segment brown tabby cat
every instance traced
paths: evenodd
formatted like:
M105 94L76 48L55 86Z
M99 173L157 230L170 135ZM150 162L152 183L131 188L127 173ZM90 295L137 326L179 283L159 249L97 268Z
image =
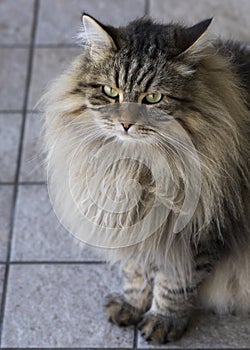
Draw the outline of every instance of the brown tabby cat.
M50 194L56 211L64 225L81 240L103 248L111 261L122 261L124 268L124 285L122 294L113 294L107 297L106 308L109 321L122 326L137 324L144 338L161 344L179 338L186 328L193 309L198 303L222 313L229 312L245 312L250 310L250 192L249 159L250 51L238 42L206 39L205 33L212 19L206 20L188 28L178 24L160 25L145 17L119 28L103 25L88 15L83 14L83 32L79 36L83 45L83 52L74 62L69 70L54 83L45 97L46 137Z

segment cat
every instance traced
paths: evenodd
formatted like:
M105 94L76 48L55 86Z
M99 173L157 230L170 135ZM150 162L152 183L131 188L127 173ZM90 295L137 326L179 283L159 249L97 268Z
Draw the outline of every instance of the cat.
M85 13L82 17L83 28L79 35L83 50L66 72L53 83L44 98L45 128L45 140L48 157L48 185L54 207L63 224L82 241L101 247L111 262L121 261L123 267L124 281L122 294L109 294L105 304L108 320L120 326L137 325L145 339L160 344L179 339L186 329L194 309L199 306L223 313L250 311L250 190L249 161L250 51L242 43L209 38L207 32L212 19L208 19L189 27L178 24L159 24L147 17L136 20L123 27L117 28L103 24Z

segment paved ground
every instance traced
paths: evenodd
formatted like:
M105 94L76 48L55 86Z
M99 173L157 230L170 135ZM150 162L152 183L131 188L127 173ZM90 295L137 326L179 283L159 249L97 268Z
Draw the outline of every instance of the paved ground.
M215 16L211 31L248 42L250 26L249 22L250 0L126 0L88 0L0 0L0 202L0 261L1 303L0 326L1 347L46 347L87 348L91 347L142 348L149 347L138 335L134 328L124 329L109 325L102 311L103 296L110 290L118 289L121 282L115 268L111 269L101 261L96 252L79 246L73 239L58 223L51 209L48 197L43 169L40 143L41 117L34 107L48 81L64 68L80 50L73 43L72 39L80 24L80 13L85 11L108 23L117 24L123 23L132 18L146 14L160 18L164 21L178 19L191 24L210 16ZM212 315L199 314L195 317L192 326L182 340L165 347L188 348L197 348L250 347L250 319L233 316L219 319Z

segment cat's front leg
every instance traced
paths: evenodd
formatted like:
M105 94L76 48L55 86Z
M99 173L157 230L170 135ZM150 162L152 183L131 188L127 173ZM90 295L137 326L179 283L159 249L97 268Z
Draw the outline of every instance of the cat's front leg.
M108 317L110 321L120 326L124 326L133 325L139 323L142 319L143 314L150 308L152 299L152 286L150 281L142 270L140 266L138 266L134 260L130 259L124 267L123 272L124 276L123 285L123 289L121 294L111 294L107 296L105 306Z
M220 258L223 250L223 242L216 241L211 244L200 245L199 249L195 249L193 257L191 277L185 283L178 278L178 272L174 277L160 270L156 271L154 279L153 297L151 307L144 316L142 322L138 325L142 335L146 340L151 340L156 343L161 344L176 340L181 337L187 326L190 318L197 293L197 290L201 284L208 276L212 272L213 268Z
M148 341L152 341L155 343L162 344L171 341L173 341L181 337L187 326L192 308L192 303L194 298L195 288L191 287L182 287L179 282L169 279L164 272L159 271L156 273L154 285L152 305L150 309L144 316L142 321L139 325L139 328L143 337Z

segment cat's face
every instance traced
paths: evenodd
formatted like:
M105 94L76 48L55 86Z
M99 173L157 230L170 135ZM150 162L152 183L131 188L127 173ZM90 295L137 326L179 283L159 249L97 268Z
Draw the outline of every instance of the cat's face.
M85 52L78 64L78 74L72 94L82 95L84 104L88 109L93 111L93 118L103 134L110 137L115 136L123 140L142 139L148 138L169 127L168 121L182 119L184 112L187 122L189 113L193 112L192 107L192 83L195 74L194 63L180 56L186 50L195 42L206 29L211 21L204 21L202 25L198 24L190 33L191 38L182 39L189 34L179 27L155 25L148 21L142 21L132 24L125 28L115 29L106 28L107 31L91 18L83 15L83 21L85 28Z

